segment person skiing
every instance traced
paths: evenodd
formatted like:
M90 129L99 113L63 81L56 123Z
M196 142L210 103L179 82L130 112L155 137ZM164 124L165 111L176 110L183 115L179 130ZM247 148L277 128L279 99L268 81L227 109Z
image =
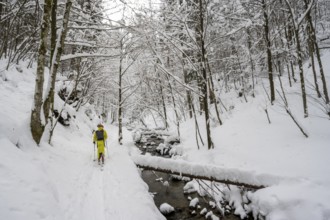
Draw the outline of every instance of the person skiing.
M96 142L97 147L98 157L98 164L100 164L102 160L102 165L103 163L104 165L104 160L105 144L105 140L106 142L108 135L107 137L107 133L103 128L105 127L101 124L98 124L97 126L98 128L99 129L94 132L93 141L94 146Z

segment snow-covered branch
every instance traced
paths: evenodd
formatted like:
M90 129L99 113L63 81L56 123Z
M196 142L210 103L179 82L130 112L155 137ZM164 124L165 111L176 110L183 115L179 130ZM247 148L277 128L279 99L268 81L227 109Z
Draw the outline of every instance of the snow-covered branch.
M142 168L148 169L152 169L164 172L185 176L198 178L211 180L224 183L244 186L252 188L261 188L277 184L282 181L286 181L291 180L284 177L276 176L268 174L259 174L252 171L247 171L236 169L226 168L215 166L210 165L193 163L181 160L166 159L164 158L148 156L143 156L139 155L137 156L133 156L132 158L136 165Z
M116 55L105 54L93 53L95 54L85 53L75 53L77 54L72 54L64 55L61 57L61 61L70 60L68 59L83 58L94 58L98 57L105 58L115 58L120 56L120 54Z

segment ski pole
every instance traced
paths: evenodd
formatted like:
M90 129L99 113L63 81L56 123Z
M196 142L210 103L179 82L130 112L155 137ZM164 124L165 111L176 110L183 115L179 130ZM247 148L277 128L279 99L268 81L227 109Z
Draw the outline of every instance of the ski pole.
M108 145L106 140L106 149L108 158L109 160L109 158Z
M94 144L93 143L94 147L94 157L93 161L97 160L96 159L95 154L95 142L93 142Z

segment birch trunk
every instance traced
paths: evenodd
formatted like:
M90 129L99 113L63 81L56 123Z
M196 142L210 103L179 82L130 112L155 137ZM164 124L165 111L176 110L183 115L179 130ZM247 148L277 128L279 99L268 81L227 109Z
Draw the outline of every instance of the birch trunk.
M54 102L55 84L57 72L60 61L61 56L63 52L64 46L64 40L65 40L68 28L69 17L72 4L72 0L67 0L65 8L65 10L63 18L63 22L60 34L57 39L53 54L52 55L52 59L50 65L50 76L48 82L47 95L43 105L44 115L46 123L47 123L49 119L49 115L51 115L54 109ZM50 142L51 134L50 136L49 140Z
M41 26L40 40L38 52L37 65L36 80L34 96L34 101L31 113L31 117L30 124L32 136L35 142L39 144L44 131L45 126L45 122L43 119L44 116L42 107L43 103L43 91L44 75L45 61L47 49L47 39L49 28L50 21L51 9L52 0L45 0L44 5L44 11L43 18Z

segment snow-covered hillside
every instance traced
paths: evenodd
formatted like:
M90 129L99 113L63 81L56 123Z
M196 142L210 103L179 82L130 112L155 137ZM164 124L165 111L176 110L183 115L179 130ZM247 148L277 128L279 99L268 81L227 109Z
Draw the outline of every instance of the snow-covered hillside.
M116 127L105 125L109 135L108 145L109 153L106 157L106 163L103 171L94 163L94 147L92 141L92 131L100 121L95 116L95 120L90 120L82 111L77 113L67 108L71 113L75 114L76 119L71 120L70 127L57 126L52 146L42 142L39 148L33 142L29 131L28 124L34 89L34 75L32 69L26 69L23 64L17 66L12 66L9 71L2 71L0 83L0 101L1 105L0 120L0 219L17 220L36 220L41 219L64 220L74 220L137 219L165 219L158 210L148 192L148 187L140 178L138 170L129 157L126 147L133 143L130 136L126 135L128 144L124 146L116 145L117 133ZM58 105L62 104L58 101Z
M121 219L126 220L165 219L158 210L148 192L148 187L139 176L139 172L129 156L139 154L135 148L130 134L126 129L124 135L124 143L121 147L117 143L117 130L115 126L104 124L110 137L108 141L109 153L106 157L106 168L102 171L93 163L94 151L91 137L92 131L100 121L97 116L90 118L86 116L83 109L78 112L66 107L74 116L69 127L58 126L55 131L52 147L44 142L38 148L34 143L29 132L29 120L34 88L34 69L26 69L26 64L14 65L7 71L3 70L5 63L0 63L1 76L0 85L0 219L18 220L23 219L31 220L52 219L60 220ZM248 208L254 213L261 213L271 220L290 220L294 219L319 220L326 220L330 218L330 121L318 106L309 102L310 117L303 118L301 98L296 92L299 88L298 82L291 90L287 91L289 106L297 119L310 137L305 138L280 104L282 99L278 98L274 106L269 105L261 89L256 98L248 97L247 104L244 99L222 94L223 102L232 109L222 114L224 124L220 126L212 125L212 134L215 150L207 150L205 146L197 151L194 126L194 121L188 121L181 124L181 144L174 149L181 154L179 159L204 165L210 165L225 169L230 169L258 174L267 174L281 177L285 179L271 186L248 195L251 202ZM325 62L330 59L330 53L323 57L328 77L330 73L330 64ZM269 113L271 124L269 124L264 110L267 105ZM202 116L199 124L203 124ZM58 100L57 105L63 104ZM312 73L307 72L307 77Z

